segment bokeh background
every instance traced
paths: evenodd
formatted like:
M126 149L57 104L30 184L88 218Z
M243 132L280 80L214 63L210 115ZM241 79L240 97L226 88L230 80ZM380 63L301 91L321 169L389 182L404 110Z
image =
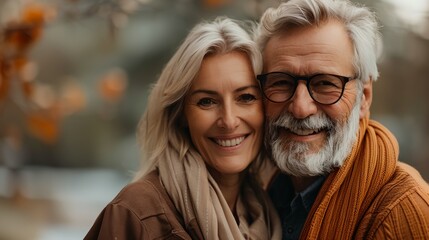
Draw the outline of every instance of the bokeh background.
M148 89L191 28L200 20L210 20L219 15L256 21L267 7L279 5L280 0L45 0L0 0L0 240L29 239L82 239L101 210L131 178L133 173L139 166L139 150L136 140L136 128L140 117L145 108ZM429 0L363 0L355 2L364 3L378 14L384 38L384 51L380 63L381 78L374 85L374 97L371 114L373 118L388 126L397 137L400 144L400 158L418 169L425 179L429 181L429 48Z

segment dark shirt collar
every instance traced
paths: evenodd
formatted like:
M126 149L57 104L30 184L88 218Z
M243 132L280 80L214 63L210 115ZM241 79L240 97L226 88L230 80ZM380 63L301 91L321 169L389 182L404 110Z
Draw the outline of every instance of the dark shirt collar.
M303 191L298 193L294 192L294 188L291 180L286 174L282 174L277 175L275 180L274 180L272 185L269 189L270 195L276 207L284 208L289 207L293 200L299 195L302 200L302 202L307 211L309 211L312 205L315 200L320 189L326 177L327 176L320 176L309 186Z
M283 240L294 239L298 240L312 206L323 184L325 177L323 176L318 177L314 182L303 191L295 193L291 179L286 174L279 174L274 180L274 181L269 189L269 193L274 205L278 212L282 223Z
M274 177L275 178L268 190L269 190L269 194L273 202L277 209L282 209L287 208L290 204L294 195L294 190L291 179L286 175L281 173Z
M325 176L319 176L314 182L303 191L297 194L295 198L299 195L303 205L307 212L307 213L311 211L310 210L324 181L325 180Z

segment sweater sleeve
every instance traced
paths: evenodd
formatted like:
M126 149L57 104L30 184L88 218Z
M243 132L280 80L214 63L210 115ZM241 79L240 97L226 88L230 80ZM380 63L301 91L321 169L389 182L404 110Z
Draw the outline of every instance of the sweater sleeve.
M134 213L124 206L117 204L111 203L102 211L89 231L83 240L107 239L145 239L143 235L144 231L143 226L139 218Z
M370 239L429 239L429 201L426 193L417 190L396 200L398 202L390 209L388 209L384 212L379 214L379 221L375 226L372 236L369 236Z

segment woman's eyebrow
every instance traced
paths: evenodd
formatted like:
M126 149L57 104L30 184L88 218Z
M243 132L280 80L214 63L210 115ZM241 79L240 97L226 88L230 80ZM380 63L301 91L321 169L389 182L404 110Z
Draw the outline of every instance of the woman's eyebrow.
M218 95L218 92L212 90L204 89L199 89L192 91L190 94L190 96L201 93L212 95ZM239 92L244 91L248 89L255 89L259 90L259 85L255 85L257 84L253 85L248 85L240 87L234 90L234 92Z
M235 92L239 92L244 91L250 88L251 89L256 88L258 91L260 88L259 89L259 85L255 85L257 84L253 85L249 85L238 88L235 90L233 91Z
M191 94L191 96L196 94L201 93L212 95L217 95L218 93L216 91L203 89L198 89L196 90L191 92L190 96Z

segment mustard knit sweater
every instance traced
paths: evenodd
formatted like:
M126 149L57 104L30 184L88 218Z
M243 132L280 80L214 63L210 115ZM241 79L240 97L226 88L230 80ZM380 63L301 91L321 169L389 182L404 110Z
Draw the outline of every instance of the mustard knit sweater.
M394 136L382 125L372 120L362 119L360 125L357 142L354 146L351 154L342 167L333 172L328 176L317 197L309 214L301 234L301 239L429 239L429 186L415 169L398 161L398 145Z

